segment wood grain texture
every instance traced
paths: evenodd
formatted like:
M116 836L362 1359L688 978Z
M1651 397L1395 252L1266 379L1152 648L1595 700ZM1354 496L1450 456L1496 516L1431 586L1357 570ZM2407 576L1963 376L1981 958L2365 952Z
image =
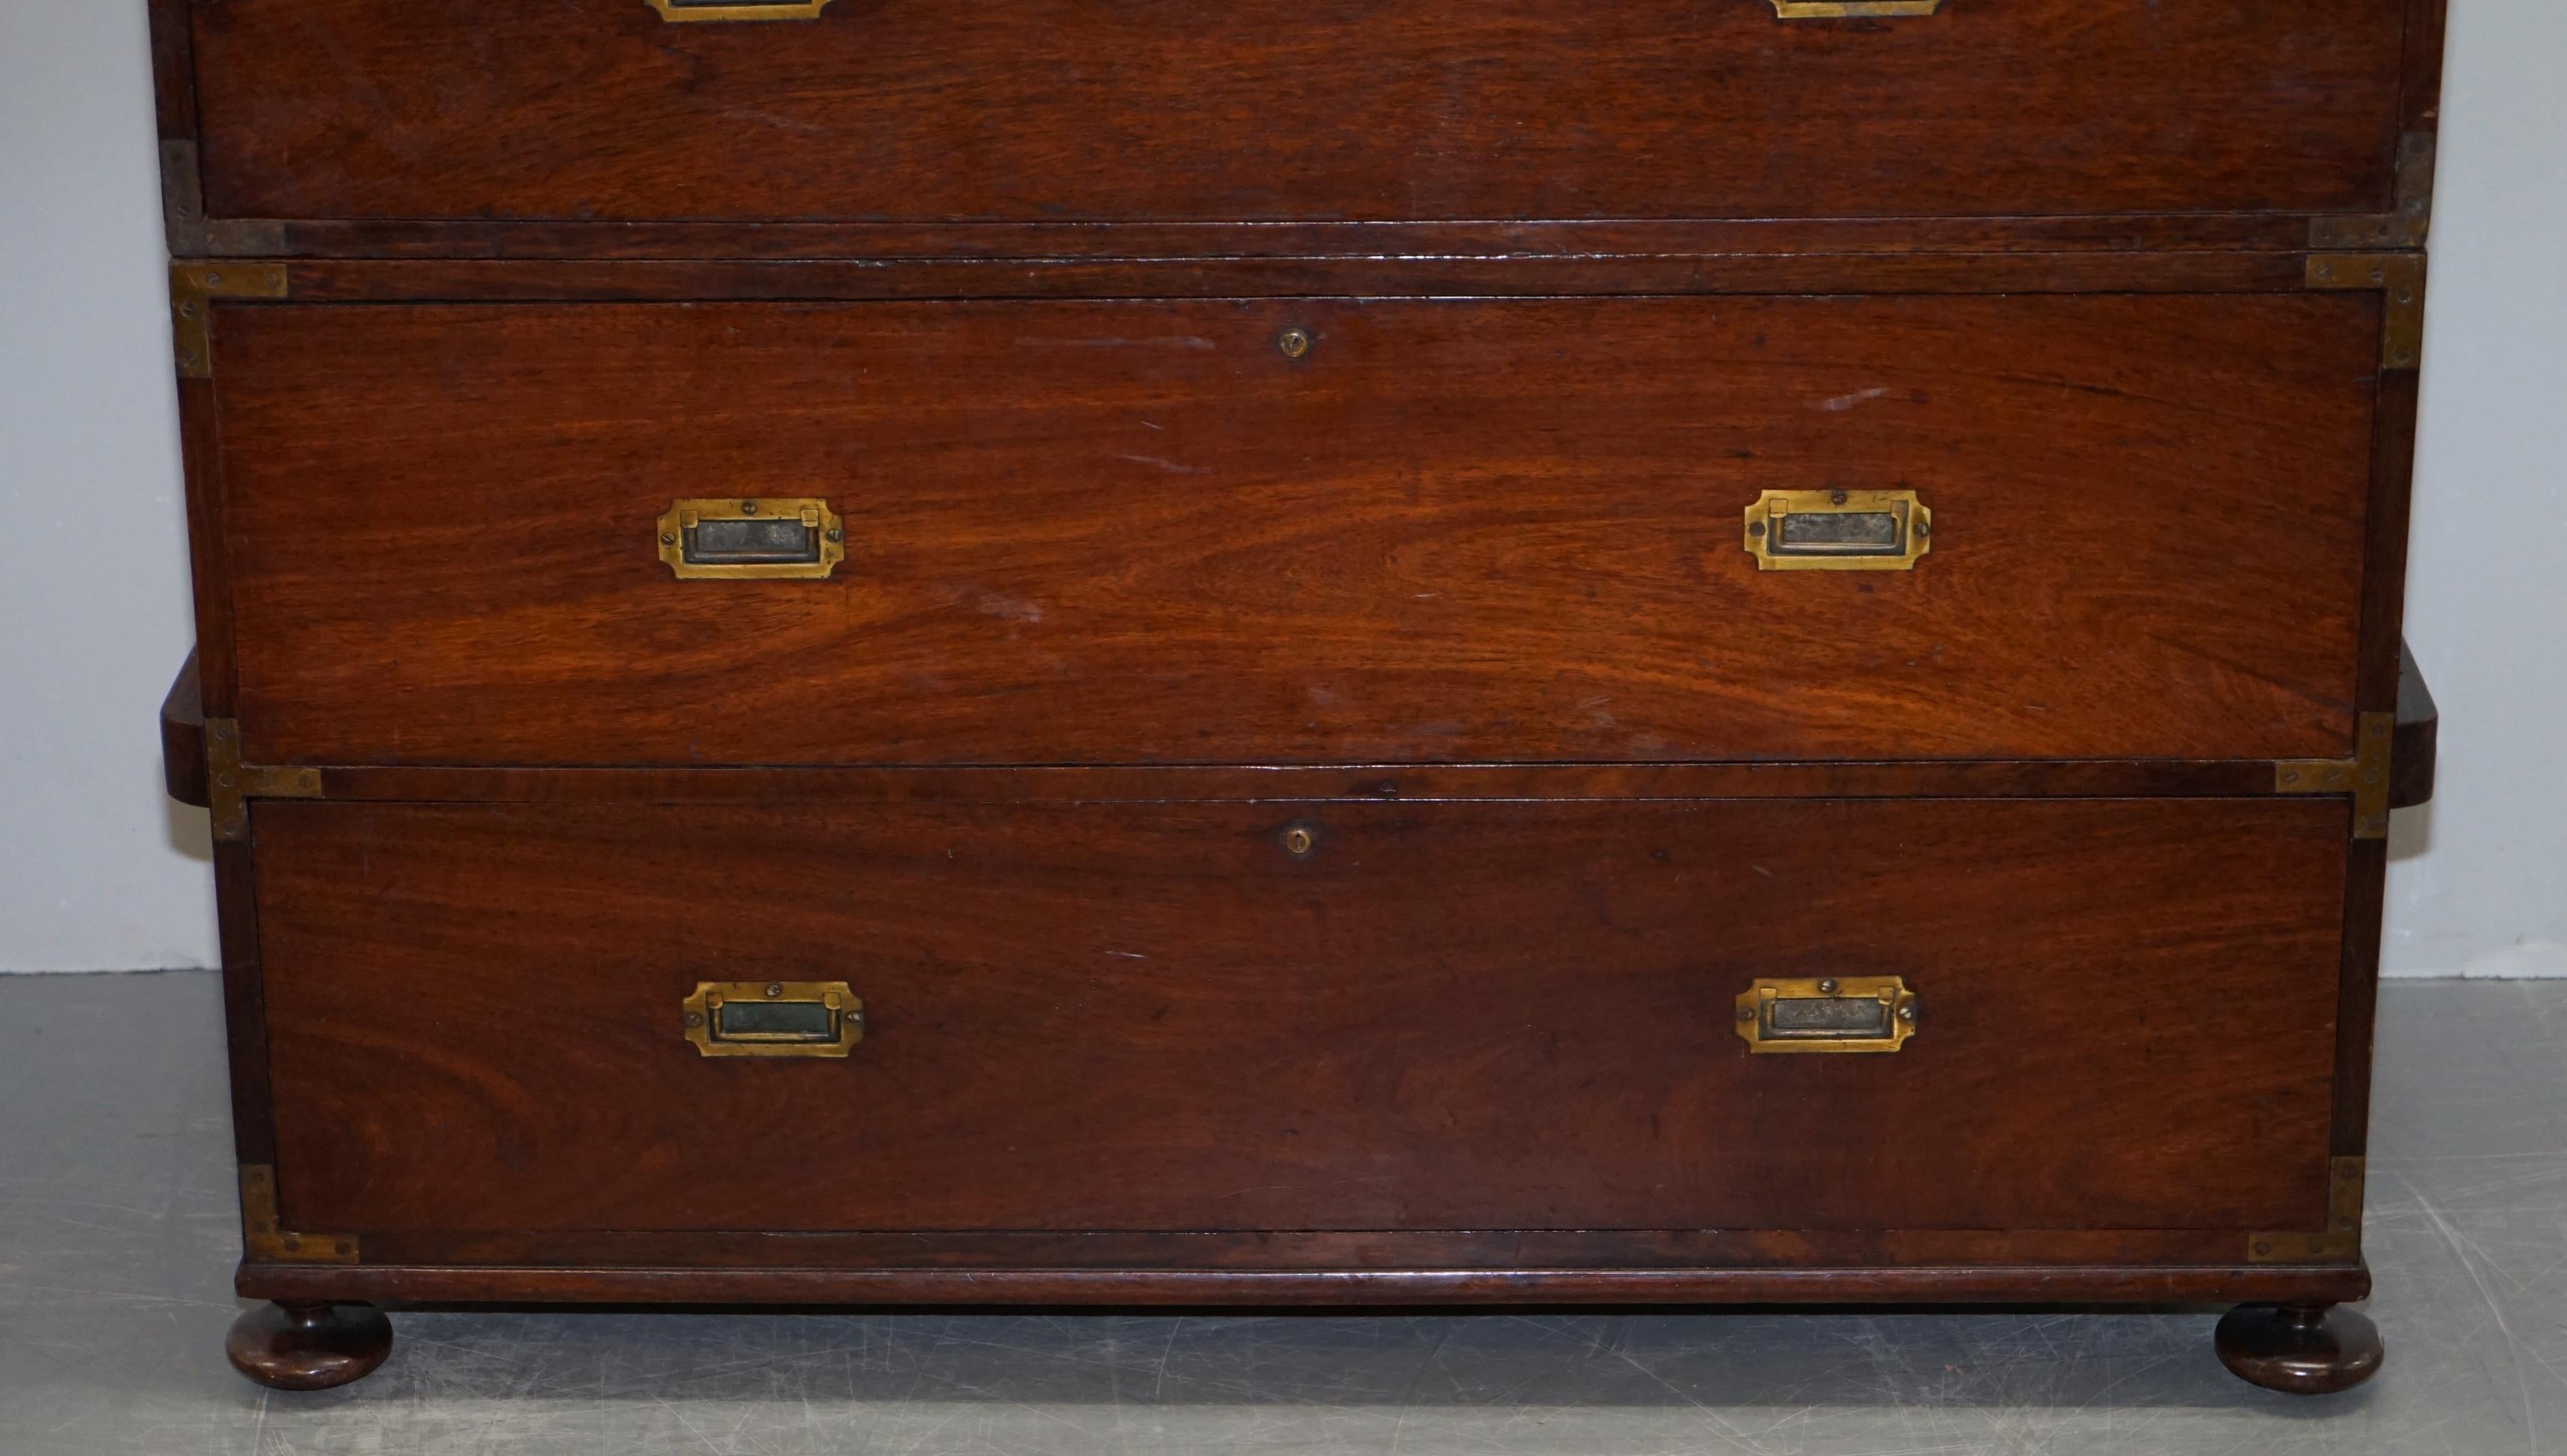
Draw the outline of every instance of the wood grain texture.
M2347 809L2313 800L1032 807L815 809L261 804L253 821L280 1186L288 1227L367 1235L379 1230L2254 1229L2323 1226ZM1757 975L1904 974L1927 1019L1895 1056L1749 1056L1731 1028L1733 1000ZM868 1036L847 1061L704 1059L682 1037L680 1001L700 980L849 980L867 1004ZM1317 836L1306 859L1280 845L1293 822Z
M952 1270L788 1270L391 1268L303 1265L244 1265L234 1283L243 1297L462 1303L1139 1306L1260 1307L1641 1304L1694 1305L2056 1303L2086 1305L2361 1300L2371 1291L2369 1272L2355 1267L2049 1268L1561 1271L1464 1272L1421 1270L1375 1272Z
M1577 765L1489 763L1422 765L809 768L805 767L576 768L332 767L327 773L327 796L334 801L702 804L708 803L1107 802L1221 801L1266 802L1550 799L2248 796L2274 792L2272 760L2078 760Z
M367 1236L366 1262L377 1265L463 1268L799 1270L1326 1271L1619 1271L2086 1267L2113 1265L2209 1268L2234 1262L2248 1234L2236 1229L2107 1230L1591 1230L1076 1232L1072 1231L838 1233L394 1230Z
M253 762L484 764L1184 762L2334 756L2349 753L2379 310L2375 294L1185 303L240 308L217 331L225 523L245 737ZM651 523L682 495L827 495L849 522L848 562L827 582L678 583L657 559ZM1937 511L1935 549L1913 573L1758 573L1741 545L1742 511L1764 488L1910 485ZM1297 363L1274 346L1287 326L1318 340Z
M291 265L292 298L304 302L626 302L1029 299L1205 299L1342 297L1478 298L1754 294L2297 293L2305 287L2306 256L2295 252L1951 250L1892 253L1709 253L1685 249L1642 256L1460 254L1203 258L924 258L322 259ZM268 306L257 301L222 301L217 313Z
M1408 219L1846 216L2386 209L2400 110L2406 0L2099 5L2083 0L1956 3L1934 18L1886 24L1778 22L1767 0L1518 0L1461 7L1424 0L1013 1L963 7L843 0L807 24L668 25L639 0L495 6L475 0L197 0L194 37L208 199L221 216L404 219Z
M901 223L315 220L235 222L230 230L273 257L412 260L787 259L958 260L1525 257L1643 259L1662 256L2038 252L2224 251L2293 252L2306 246L2309 223L2296 213L2190 213L2042 217L1730 219L1545 221L1142 223L1114 222Z

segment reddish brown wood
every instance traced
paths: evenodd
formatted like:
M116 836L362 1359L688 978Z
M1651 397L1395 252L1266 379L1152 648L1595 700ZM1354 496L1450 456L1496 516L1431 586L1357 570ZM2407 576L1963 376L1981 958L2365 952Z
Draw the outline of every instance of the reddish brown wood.
M1426 222L997 223L608 222L272 220L254 224L269 255L318 258L670 259L1192 259L1607 258L1636 261L1670 255L1867 254L1886 258L1921 250L1965 253L2055 250L2296 252L2308 244L2307 218L2280 213L2180 213L2078 217L1861 218Z
M165 697L159 713L165 789L170 798L200 808L209 804L204 733L205 720L201 705L196 654L191 650Z
M2410 0L2406 12L2406 32L2403 49L2402 108L2409 130L2437 131L2443 74L2446 0Z
M2237 796L2269 794L2276 785L2270 760L2051 760L2007 761L1573 765L1530 764L1252 766L549 769L355 766L327 770L327 796L334 800L560 803L1085 802L1724 798Z
M1781 23L1766 0L1538 0L1464 8L1422 0L1009 1L964 8L842 3L807 24L667 24L638 0L570 0L498 8L476 0L225 0L193 11L208 190L221 215L398 219L1399 219L1990 215L2139 211L2385 210L2399 117L2404 0L2099 7L2086 0L2005 0L1897 23Z
M292 298L304 302L829 300L1003 298L1296 298L1305 296L1552 297L1732 294L2222 293L2300 291L2307 271L2303 254L2279 252L1939 252L1785 255L1676 252L1643 257L1435 255L1139 259L471 260L314 260L290 265ZM256 301L225 300L219 311L268 307Z
M272 1165L275 1160L275 1127L271 1109L267 1046L269 1030L258 937L254 859L250 841L216 839L212 850L223 980L226 1040L233 1134L239 1162Z
M2431 800L2437 760L2438 709L2413 654L2402 643L2396 728L2391 759L2391 801L2393 807L2414 807Z
M2414 370L2384 371L2379 375L2379 399L2375 418L2362 588L2360 700L2367 711L2394 712L2400 692L2407 543L2409 532L2420 375Z
M1087 1229L2248 1229L2322 1226L2345 810L2323 801L2133 801L899 807L852 809L262 805L259 911L285 1221L301 1230ZM1895 1056L1749 1056L1731 1028L1733 999L1757 976L1896 973L1918 988L1927 1021ZM683 1039L679 1003L699 981L848 979L868 1004L868 1038L847 1061L705 1059ZM1306 859L1281 847L1295 822L1318 836Z
M2360 1385L2378 1372L2386 1353L2377 1328L2364 1313L2336 1306L2304 1305L2268 1306L2243 1306L2224 1316L2215 1330L2215 1345L2222 1362L2234 1373L2253 1384L2287 1393L2311 1395L2335 1393Z
M233 1367L256 1383L275 1389L307 1392L348 1384L376 1370L389 1355L392 1341L391 1324L381 1311L368 1304L285 1302L268 1304L242 1313L231 1326L225 1347Z
M812 25L665 25L637 0L494 7L457 0L150 0L173 250L291 258L292 304L222 303L217 380L181 384L203 682L163 709L172 791L201 797L201 716L248 717L253 759L325 762L330 802L265 804L216 855L240 1157L280 1168L287 1226L362 1235L368 1266L244 1265L241 1289L281 1299L1184 1303L2216 1300L2313 1311L2224 1321L2221 1354L2264 1384L2339 1385L2377 1365L2360 1265L2237 1266L2250 1232L2323 1225L2327 1156L2363 1152L2385 845L2350 841L2343 801L2272 797L2271 758L2347 753L2354 714L2399 708L2394 799L2429 793L2433 715L2398 653L2416 376L2378 370L2379 296L2302 292L2309 214L2387 210L2400 135L2437 127L2442 0L2100 7L2083 0L1955 0L1928 21L1781 23L1765 2L1002 1L974 11L839 0ZM778 595L680 589L636 537L671 497L737 485L859 502L857 551L837 581ZM1757 486L1914 483L1940 511L1937 552L1910 578L1755 578L1735 518ZM1718 1016L1742 978L1852 962L1903 971L1927 994L1926 1030L1895 1058L1749 1058ZM860 980L877 1032L848 1064L709 1064L676 1040L675 995L741 966ZM350 1315L268 1310L242 1327L290 1366ZM1321 338L1297 366L1269 347L1287 323ZM1320 831L1306 862L1277 847L1292 822Z
M165 141L193 141L197 128L194 86L190 0L147 0L155 108L159 137Z
M176 382L190 553L200 709L210 717L233 717L235 700L228 564L223 542L221 495L222 461L212 381L182 378Z
M249 1298L345 1297L357 1291L378 1300L468 1303L804 1304L1270 1306L1554 1305L1587 1303L1699 1305L2055 1303L2139 1306L2249 1299L2321 1303L2365 1297L2371 1281L2362 1269L2264 1266L2160 1269L2118 1267L2004 1267L1876 1270L1386 1271L741 1270L426 1268L371 1268L311 1265L248 1265L236 1282Z
M369 1265L471 1268L768 1270L998 1270L1402 1271L1503 1272L1531 1269L1576 1272L1818 1269L2152 1267L2201 1269L2232 1264L2253 1235L2234 1229L2105 1230L1689 1230L1246 1232L1114 1232L690 1233L390 1231L367 1234L363 1249Z
M340 763L1306 762L2329 755L2349 752L2378 296L2301 292L2259 296L769 306L241 308L219 322L225 511L245 738L254 761ZM849 521L848 563L827 583L679 583L657 559L652 523L677 497L827 494ZM1912 573L1759 573L1742 546L1742 511L1766 487L1912 485L1938 512L1934 552ZM1274 344L1287 326L1318 339L1297 363Z

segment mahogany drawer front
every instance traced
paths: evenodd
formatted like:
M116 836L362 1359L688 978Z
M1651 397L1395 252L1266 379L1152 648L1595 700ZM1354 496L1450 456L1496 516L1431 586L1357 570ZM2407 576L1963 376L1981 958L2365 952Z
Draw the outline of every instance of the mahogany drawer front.
M2227 295L410 306L285 305L237 311L217 334L223 524L245 746L252 762L504 764L1603 761L1765 759L2347 756L2380 315L2375 294ZM825 580L680 580L660 557L658 521L682 498L821 497L844 522L844 559ZM1908 488L1933 512L1931 550L1906 571L1759 571L1743 523L1766 490Z
M494 5L482 0L196 0L190 9L205 201L214 216L399 220L1144 221L1713 218L2389 210L2407 0L2238 1L1949 0L1938 15L1888 21L1781 21L1771 0L1522 0L1460 6L1432 0L1001 0L970 7L835 0L816 19L782 24L668 23L644 0Z
M262 993L286 1227L340 1232L520 1230L2289 1229L2323 1225L2346 858L2340 805L2259 800L1807 801L902 806L860 808L263 804L255 810ZM1923 1014L1893 1053L1757 1056L1736 1032L1735 999L1759 977L1900 976ZM864 1005L864 1036L845 1059L705 1056L690 1042L681 1008L700 983L845 983Z

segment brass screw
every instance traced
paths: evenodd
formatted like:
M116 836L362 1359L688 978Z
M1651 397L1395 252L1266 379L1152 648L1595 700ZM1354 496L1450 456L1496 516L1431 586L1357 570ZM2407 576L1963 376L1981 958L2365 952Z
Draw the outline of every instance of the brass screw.
M691 1012L685 1015L685 1023L689 1028L701 1027L705 1021L702 1014Z
M1315 845L1315 836L1308 828L1296 826L1287 830L1283 837L1283 845L1288 853L1296 857L1304 857L1311 853Z
M1311 335L1300 327L1285 329L1278 338L1277 347L1287 359L1298 360L1310 353L1313 342Z
M1913 530L1914 535L1920 539L1928 537L1930 533L1930 521L1920 520L1915 523Z
M1900 1007L1897 1013L1898 1020L1912 1023L1916 1019L1915 1007L1911 1004Z
M2253 1252L2258 1255L2270 1255L2272 1247L2268 1241L2257 1241L2253 1247Z
M209 271L204 276L204 284L208 289L219 286L222 281L222 274L217 271Z
M1756 1013L1753 1007L1740 1007L1737 1013L1737 1018L1740 1022L1745 1023L1754 1021L1756 1018Z
M662 545L675 545L677 542L677 537L673 534L667 533L663 533L660 538Z
M1766 534L1766 524L1760 520L1749 524L1748 529L1748 535L1760 538Z
M765 989L764 995L769 998L780 998L783 993L783 988L781 984L769 984Z
M838 528L830 528L825 534L828 541L835 543L843 540L843 530Z
M1844 505L1849 502L1849 492L1843 489L1831 490L1830 498L1833 504Z
M743 501L740 508L743 515L755 515L759 509L755 501Z
M1823 979L1818 984L1818 990L1822 995L1835 996L1839 990L1839 982L1834 979Z

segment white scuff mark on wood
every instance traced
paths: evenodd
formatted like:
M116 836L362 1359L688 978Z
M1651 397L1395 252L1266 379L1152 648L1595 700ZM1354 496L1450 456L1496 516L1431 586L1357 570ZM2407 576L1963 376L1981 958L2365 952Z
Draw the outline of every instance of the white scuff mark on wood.
M1115 458L1124 461L1148 465L1172 474L1195 475L1208 473L1208 468L1187 465L1160 457L1135 454L1118 454Z

